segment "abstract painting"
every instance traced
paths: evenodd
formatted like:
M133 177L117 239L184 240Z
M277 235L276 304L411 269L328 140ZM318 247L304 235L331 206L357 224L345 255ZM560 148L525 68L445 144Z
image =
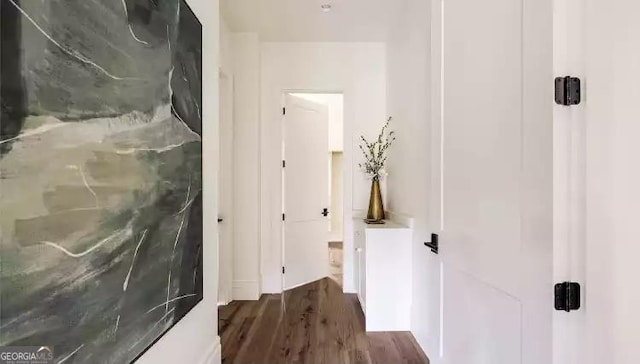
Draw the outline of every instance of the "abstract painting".
M52 346L57 363L126 363L134 361L203 298L202 227L202 25L184 0L1 0L0 5L0 92L0 346Z

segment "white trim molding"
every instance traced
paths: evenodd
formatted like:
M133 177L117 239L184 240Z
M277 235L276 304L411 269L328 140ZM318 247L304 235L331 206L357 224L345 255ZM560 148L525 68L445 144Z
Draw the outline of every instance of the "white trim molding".
M260 297L260 282L257 280L234 280L232 286L232 300L258 300Z
M203 364L220 364L222 357L221 358L222 351L220 337L217 335L212 345L209 346L203 358L200 362Z

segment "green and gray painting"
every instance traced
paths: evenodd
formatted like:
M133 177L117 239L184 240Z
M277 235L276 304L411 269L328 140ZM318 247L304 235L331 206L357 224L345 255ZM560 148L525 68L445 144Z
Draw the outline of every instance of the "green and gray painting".
M53 346L57 363L124 363L133 361L202 299L202 218L201 25L183 0L1 0L0 5L1 106L0 133L0 346L13 345Z

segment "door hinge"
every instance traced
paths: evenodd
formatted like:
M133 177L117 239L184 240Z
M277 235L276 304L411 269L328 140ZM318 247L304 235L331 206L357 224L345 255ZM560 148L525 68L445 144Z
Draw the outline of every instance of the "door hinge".
M286 163L284 159L282 162L282 167L285 168L286 167Z
M285 274L285 268L286 267L282 266L282 274Z
M560 105L570 106L571 105L578 105L581 101L581 82L579 78L568 76L563 77L557 77L555 80L555 102Z
M282 221L285 221L285 215L283 212L282 217Z
M580 287L579 283L573 282L563 282L555 285L555 303L554 305L556 310L569 312L572 311L580 309Z
M284 106L282 109L282 115L286 115L286 109Z

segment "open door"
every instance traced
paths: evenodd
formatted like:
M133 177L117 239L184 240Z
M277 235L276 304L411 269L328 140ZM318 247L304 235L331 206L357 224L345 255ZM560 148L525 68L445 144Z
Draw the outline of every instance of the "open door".
M326 106L287 94L285 98L284 139L284 157L283 180L284 230L283 269L284 279L283 288L287 290L326 277L328 273L328 256L327 252L329 232L328 226L328 195L329 187L327 162L328 158L328 111Z
M529 0L448 0L443 2L443 67L442 178L443 227L440 249L443 269L441 363L454 364L536 364L552 362L553 256L553 153L552 105L553 97L551 1Z

